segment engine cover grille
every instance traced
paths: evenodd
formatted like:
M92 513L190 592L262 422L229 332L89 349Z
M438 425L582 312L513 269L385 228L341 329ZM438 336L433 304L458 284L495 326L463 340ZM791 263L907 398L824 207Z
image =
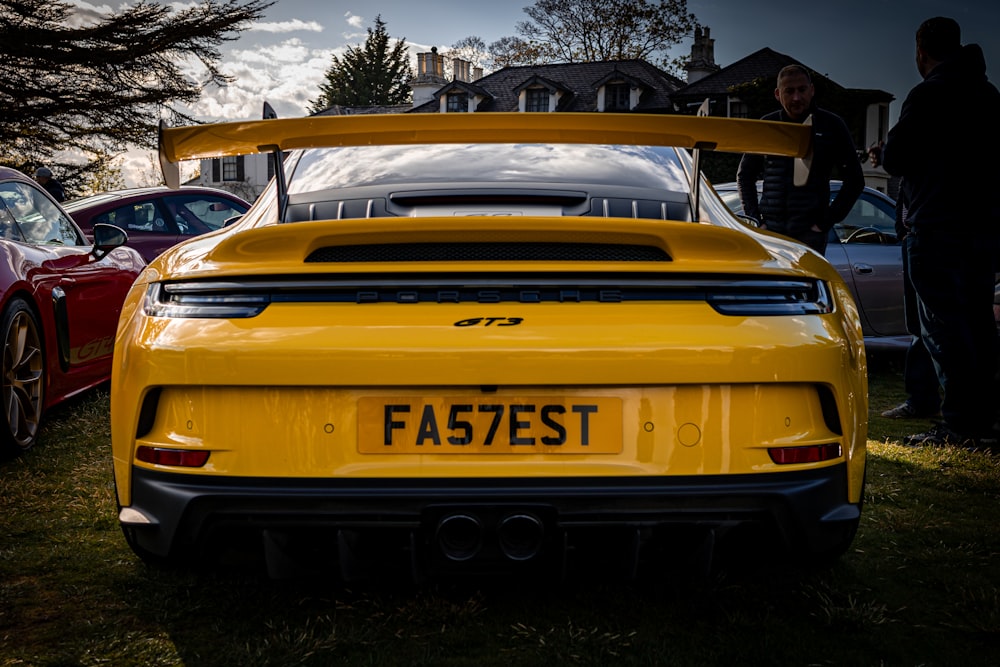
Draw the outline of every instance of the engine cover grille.
M330 263L391 262L473 262L496 261L514 262L521 261L546 262L670 262L670 256L660 248L645 245L577 243L463 243L421 243L332 246L316 249L306 258L306 262Z

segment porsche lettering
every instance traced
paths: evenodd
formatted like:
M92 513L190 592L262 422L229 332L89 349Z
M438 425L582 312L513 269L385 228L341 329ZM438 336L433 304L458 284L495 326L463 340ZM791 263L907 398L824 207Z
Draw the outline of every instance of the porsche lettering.
M591 289L587 290L571 289L520 289L512 288L507 290L433 289L415 289L390 291L364 290L349 295L357 304L376 303L500 303L506 302L523 303L575 303L586 302L619 303L625 300L623 290L613 289Z

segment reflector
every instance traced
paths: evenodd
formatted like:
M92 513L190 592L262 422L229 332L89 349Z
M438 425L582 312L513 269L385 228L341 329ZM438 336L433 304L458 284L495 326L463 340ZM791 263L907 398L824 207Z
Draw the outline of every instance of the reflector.
M839 458L841 454L839 443L812 446L779 448L769 448L768 452L771 458L775 463L780 464L814 463Z
M186 467L201 467L207 462L210 452L202 450L186 450L138 446L136 453L136 458L141 461L158 465Z

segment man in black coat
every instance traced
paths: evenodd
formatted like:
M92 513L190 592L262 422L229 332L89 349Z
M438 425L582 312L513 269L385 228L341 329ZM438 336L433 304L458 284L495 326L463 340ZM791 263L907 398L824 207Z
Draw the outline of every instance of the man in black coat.
M785 67L778 74L775 96L783 108L762 118L766 120L801 123L811 116L813 129L812 158L808 179L804 185L796 186L794 182L794 159L787 157L744 154L736 174L744 213L758 220L762 228L791 237L824 254L830 229L847 216L864 187L864 176L856 148L844 121L834 113L815 107L813 100L815 90L808 69L794 63ZM831 203L830 180L835 169L839 169L843 184ZM755 182L762 177L764 182L759 202Z
M1000 204L992 193L1000 179L1000 126L994 117L1000 105L1000 91L988 81L982 49L977 45L961 46L959 25L952 18L936 17L923 22L916 32L916 65L924 80L913 88L904 100L897 124L889 131L883 154L883 166L890 174L904 177L910 198L907 215L910 231L904 241L908 275L916 295L921 337L934 363L943 394L942 421L925 432L905 437L904 444L986 447L994 444L993 417L999 398L993 382L997 360L996 326L993 315L994 284L1000 253Z
M66 198L64 188L60 182L54 178L52 171L46 167L41 167L36 170L35 175L35 180L59 202L63 202Z

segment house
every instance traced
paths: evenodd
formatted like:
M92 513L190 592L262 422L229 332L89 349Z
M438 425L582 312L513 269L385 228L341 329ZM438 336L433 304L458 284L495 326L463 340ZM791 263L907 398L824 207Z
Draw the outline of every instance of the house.
M470 64L457 58L453 63L454 78L449 82L442 77L444 57L432 51L419 61L415 87L413 113L490 112L618 112L673 113L672 93L686 83L643 60L633 60L551 64L509 67L479 78L468 77ZM429 91L427 83L434 85L435 89Z
M687 69L687 81L678 78L643 60L630 60L551 64L509 67L487 75L462 59L452 60L452 79L445 77L445 57L435 49L417 55L417 69L410 83L413 99L412 106L331 107L316 115L338 115L384 113L577 112L694 113L707 98L710 102L710 115L733 117L758 117L777 107L773 97L774 81L780 68L799 61L766 47L724 68L714 63L714 44L709 28L697 28ZM884 91L846 89L818 74L815 79L820 103L826 106L824 94L830 92L839 104L832 109L842 114L851 128L860 154L886 136L889 104L894 96ZM251 188L253 196L238 193L251 200L259 194L273 175L273 162L269 154L203 160L198 183L228 189ZM877 189L888 191L888 174L864 161L866 181ZM770 106L760 110L762 93Z

